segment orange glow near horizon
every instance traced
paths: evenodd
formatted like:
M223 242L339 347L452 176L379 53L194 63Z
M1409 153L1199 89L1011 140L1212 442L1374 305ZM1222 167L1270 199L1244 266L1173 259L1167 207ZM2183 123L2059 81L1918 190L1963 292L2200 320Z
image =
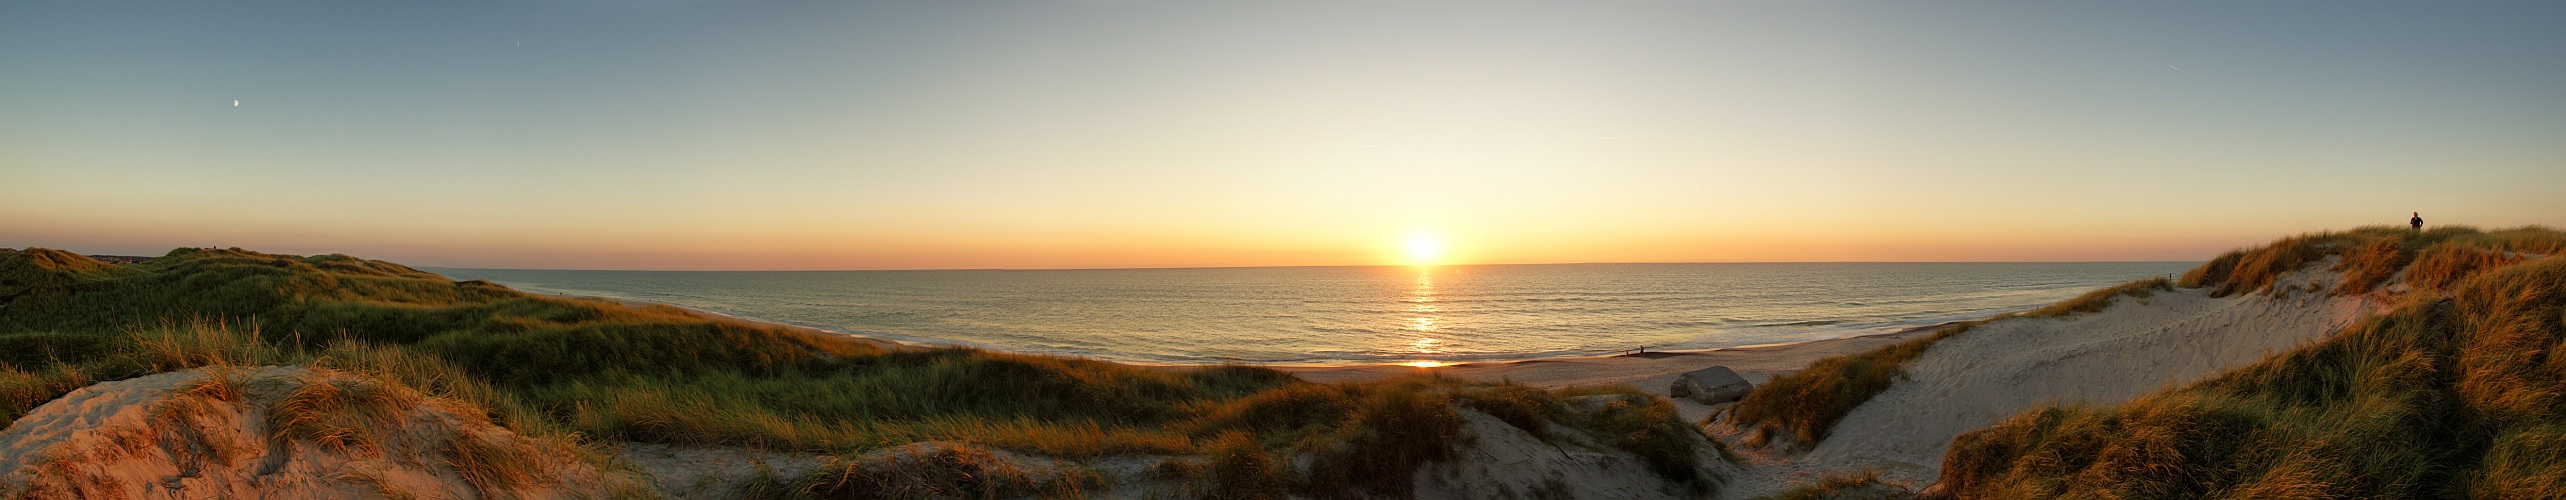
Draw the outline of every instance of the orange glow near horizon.
M2429 225L2566 226L2566 150L2556 80L2566 69L2550 8L2448 10L2421 3L2334 9L2319 20L2281 3L2221 9L2220 18L2306 21L2192 26L2197 9L2083 5L1992 14L1922 2L1504 2L1459 9L1432 2L1051 2L684 2L685 8L636 8L616 2L384 2L314 10L288 4L227 6L219 14L78 2L1 9L0 247L48 247L93 254L158 255L176 247L236 247L280 254L343 254L425 267L618 270L1084 269L1321 266L1438 267L1551 263L2197 261L2292 234L2404 223L2417 210ZM358 28L272 31L243 19Z
M1502 226L1468 219L1445 222L1428 245L1409 246L1417 233L1384 223L1332 228L1297 225L1238 224L1214 227L1120 228L1113 229L1004 227L974 232L875 226L860 221L812 220L807 227L722 227L675 223L655 225L590 224L484 228L404 217L363 224L330 219L327 213L266 214L223 225L100 219L91 214L35 212L0 228L0 246L38 246L93 254L160 255L176 247L240 247L263 252L309 255L339 253L418 266L472 268L702 270L1031 269L1388 265L1401 267L1600 262L2088 261L2205 260L2223 251L2313 229L2351 227L2347 221L2291 221L2265 227L2177 228L2120 226L2015 228L1992 223L1936 228L1886 217L1881 223L1901 226L1877 230L1849 224L1801 228L1682 225L1673 220L1647 228L1581 226L1568 223Z

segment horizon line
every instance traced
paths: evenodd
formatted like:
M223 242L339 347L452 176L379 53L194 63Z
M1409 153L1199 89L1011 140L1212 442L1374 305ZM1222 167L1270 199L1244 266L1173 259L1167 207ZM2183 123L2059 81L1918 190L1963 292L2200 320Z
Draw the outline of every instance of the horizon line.
M418 268L501 271L656 272L902 272L925 271L1083 271L1259 269L1317 268L1486 267L1513 266L1626 265L1756 264L2079 264L2150 263L2194 263L2208 260L2028 260L2024 261L1657 261L1635 262L1552 262L1518 263L1444 264L1432 265L1392 264L1304 265L1127 267L991 268L843 269L603 269L413 266Z

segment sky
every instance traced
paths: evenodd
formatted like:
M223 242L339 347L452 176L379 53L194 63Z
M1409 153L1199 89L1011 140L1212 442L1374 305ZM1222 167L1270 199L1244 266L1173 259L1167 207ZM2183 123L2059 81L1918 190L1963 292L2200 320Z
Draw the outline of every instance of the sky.
M0 2L0 247L54 247L95 254L158 255L175 246L219 246L298 254L343 253L422 266L597 269L884 269L1157 267L1402 264L1421 239L1442 250L1436 263L1827 261L2188 261L2302 232L2401 223L2418 210L2432 224L2566 226L2566 13L2566 3L2274 2L1289 1L575 2L509 2Z

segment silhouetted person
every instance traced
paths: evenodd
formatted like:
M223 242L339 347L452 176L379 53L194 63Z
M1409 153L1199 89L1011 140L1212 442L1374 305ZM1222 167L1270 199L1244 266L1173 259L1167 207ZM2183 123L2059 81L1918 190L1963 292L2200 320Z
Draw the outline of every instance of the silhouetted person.
M2419 232L2424 222L2419 216L2419 212L2415 212L2410 220L2410 224L2415 231Z

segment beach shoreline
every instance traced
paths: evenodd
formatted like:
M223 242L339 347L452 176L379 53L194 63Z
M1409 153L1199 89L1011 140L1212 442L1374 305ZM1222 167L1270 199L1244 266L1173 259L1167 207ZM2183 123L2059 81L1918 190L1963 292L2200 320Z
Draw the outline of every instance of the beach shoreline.
M853 338L878 346L904 349L967 348L1006 353L1080 358L1139 367L1174 369L1228 365L1260 366L1295 373L1348 374L1373 370L1446 370L1476 373L1517 364L1572 362L1604 362L1617 359L1652 361L1664 359L1668 365L1692 365L1673 359L1712 354L1772 353L1796 353L1806 351L1835 351L1814 346L1847 343L1869 345L1898 341L1964 321L1949 321L1900 327L1892 331L1831 338L1701 349L1649 350L1619 354L1578 354L1461 361L1420 366L1414 361L1396 362L1262 361L1155 362L1112 359L1072 354L1020 351L1003 347L963 343L927 342L801 325L677 304L602 296L539 292L527 292L557 297L609 301L632 307L665 306L716 319L782 327L804 332ZM1611 362L1615 364L1649 364L1632 362Z
M1072 357L1149 369L1180 370L1226 365L1252 366L1279 370L1309 382L1328 383L1369 381L1402 376L1428 375L1487 382L1505 381L1547 389L1581 386L1626 385L1674 401L1685 418L1698 419L1709 414L1714 408L1672 396L1668 390L1675 378L1683 373L1723 365L1756 385L1805 368L1821 358L1854 354L1918 338L1946 326L1967 321L1949 321L1908 326L1893 331L1824 339L1715 348L1536 357L1419 366L1414 363L1270 363L1248 362L1157 363L1010 350L1000 346L963 345L922 342L799 325L674 304L612 297L538 292L528 292L559 297L609 301L632 307L663 306L714 319L780 327L811 334L850 338L889 350L970 348L1002 353Z
M1925 328L2034 308L2138 276L2165 273L2172 263L2031 263L1918 263L1668 264L1639 267L1577 264L1453 270L1430 286L1408 282L1404 273L1365 268L1331 269L1117 270L1015 275L964 271L689 273L671 272L426 269L458 280L483 279L533 293L625 300L711 310L725 315L906 343L1158 365L1248 364L1305 367L1416 363L1467 364L1615 355L1628 351L1698 351L1847 338Z

